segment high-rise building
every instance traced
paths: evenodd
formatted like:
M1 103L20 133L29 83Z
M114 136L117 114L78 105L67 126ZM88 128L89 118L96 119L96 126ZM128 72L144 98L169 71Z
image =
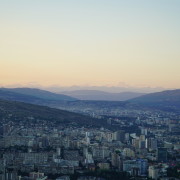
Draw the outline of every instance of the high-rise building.
M132 149L128 148L124 148L123 151L123 155L126 157L135 157L135 153Z
M139 139L137 137L136 139L132 139L132 144L137 150L139 147Z
M143 127L142 129L141 127L141 134L143 135L147 135L148 134L148 130L147 129Z
M147 149L156 150L157 148L157 139L153 138L147 138L146 141L146 147Z
M140 175L144 175L147 174L148 163L146 159L139 159L135 160L127 160L123 162L123 171L125 171L131 173L132 173L132 169L135 168L139 169L139 173Z
M148 177L153 179L156 180L158 179L159 175L158 176L159 172L159 169L157 167L153 166L149 166L148 173Z
M125 133L125 141L129 141L130 140L130 136L129 133Z
M120 131L116 131L114 134L114 139L118 141L124 142L125 140L125 131L123 130L118 130Z
M117 153L115 152L111 154L111 158L112 166L113 166L119 169L120 170L122 170L122 161L121 156Z
M144 175L147 174L148 164L148 163L147 159L137 159L136 161L140 170L140 175Z
M144 140L140 140L139 143L139 149L145 149L145 144L146 144Z
M158 162L166 162L167 160L167 149L165 148L158 148L157 153L157 158Z

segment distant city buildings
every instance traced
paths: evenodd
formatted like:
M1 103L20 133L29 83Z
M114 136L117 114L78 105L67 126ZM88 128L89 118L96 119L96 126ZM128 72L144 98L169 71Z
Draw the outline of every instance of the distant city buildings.
M92 115L103 119L110 128L90 126L80 127L74 124L64 125L56 125L55 123L44 121L37 121L36 124L30 123L33 117L29 117L28 121L24 120L16 122L2 120L0 126L1 133L0 142L0 180L59 180L69 180L73 175L77 175L80 180L92 179L96 180L103 177L96 177L95 174L102 172L113 173L125 176L130 179L133 177L150 178L156 180L172 176L170 168L175 175L175 169L178 175L178 168L180 161L180 135L176 129L180 129L179 116L164 113L144 111L134 110L132 113L126 110L120 111L118 109L115 111L109 111L109 117L107 112L103 115L96 110ZM87 171L95 176L86 176ZM112 114L116 112L117 116L113 117Z

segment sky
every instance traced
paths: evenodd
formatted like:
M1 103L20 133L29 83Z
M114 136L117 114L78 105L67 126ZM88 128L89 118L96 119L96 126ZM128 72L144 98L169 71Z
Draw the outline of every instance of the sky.
M117 86L152 87L175 88L180 88L180 4L180 0L25 0L0 0L0 85L5 86L15 84L25 85L36 84L47 86L71 86L75 85L82 86Z

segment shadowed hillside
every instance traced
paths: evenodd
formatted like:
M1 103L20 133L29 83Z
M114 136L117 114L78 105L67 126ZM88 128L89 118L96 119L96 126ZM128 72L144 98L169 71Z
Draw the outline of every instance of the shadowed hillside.
M129 100L131 102L137 103L140 104L147 106L155 107L160 108L166 110L178 110L180 107L180 89L176 89L178 90L171 90L165 91L144 95L140 97Z
M39 100L54 101L72 101L77 100L77 99L66 95L53 93L48 91L38 89L28 88L0 88L0 95L1 99L14 100L28 102L32 101L36 99Z
M79 114L66 111L43 106L34 105L20 102L16 102L3 100L0 100L0 119L3 119L15 121L22 121L22 120L26 121L29 117L33 117L32 123L34 122L35 124L35 120L41 120L50 121L59 124L63 123L64 124L72 123L76 123L77 125L86 126L86 125L102 127L100 126L106 126L106 124L103 120L91 118L91 117Z

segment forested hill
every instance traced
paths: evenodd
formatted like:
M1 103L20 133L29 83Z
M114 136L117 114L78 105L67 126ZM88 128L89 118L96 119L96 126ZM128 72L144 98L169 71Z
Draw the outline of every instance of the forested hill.
M176 110L176 111L180 109L180 89L175 89L177 90L171 90L165 91L154 93L149 94L141 96L140 97L129 100L127 101L139 104L146 106L156 107L162 109L171 111Z
M70 123L76 124L82 126L95 126L99 127L103 126L107 126L106 122L100 119L97 119L87 116L62 110L52 108L44 106L35 105L19 102L9 101L0 99L0 120L23 121L25 121L29 120L29 117L34 117L30 119L32 123L36 123L36 120L42 120L49 121L53 122L57 124L72 124Z

